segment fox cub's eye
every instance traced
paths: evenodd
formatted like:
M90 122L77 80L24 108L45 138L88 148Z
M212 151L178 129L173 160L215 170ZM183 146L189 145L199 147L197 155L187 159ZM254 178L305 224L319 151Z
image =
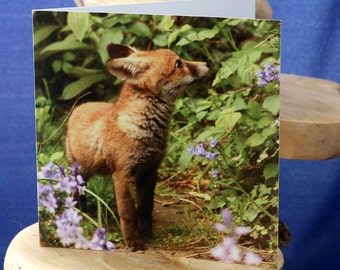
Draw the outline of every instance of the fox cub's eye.
M179 59L178 59L175 64L175 68L183 68L183 62Z

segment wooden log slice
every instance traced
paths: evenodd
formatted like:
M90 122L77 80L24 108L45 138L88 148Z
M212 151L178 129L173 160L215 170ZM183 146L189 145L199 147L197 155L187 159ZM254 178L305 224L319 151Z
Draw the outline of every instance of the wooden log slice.
M340 156L340 85L334 82L326 80L300 76L281 74L281 88L280 93L281 99L280 122L280 157L289 159L308 160L321 160L333 158Z

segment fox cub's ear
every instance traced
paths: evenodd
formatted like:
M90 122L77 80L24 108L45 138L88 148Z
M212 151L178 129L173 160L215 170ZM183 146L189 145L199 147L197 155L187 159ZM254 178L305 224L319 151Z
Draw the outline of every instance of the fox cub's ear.
M138 82L142 77L144 72L145 72L149 66L147 62L142 58L137 55L132 55L137 52L137 51L132 48L127 46L121 45L110 44L107 48L109 54L111 58L105 65L108 69L111 74L122 80L127 80L128 82L133 84Z
M118 44L112 44L112 43L107 46L107 51L109 55L111 60L114 59L119 58L126 57L138 51L129 46L122 45Z

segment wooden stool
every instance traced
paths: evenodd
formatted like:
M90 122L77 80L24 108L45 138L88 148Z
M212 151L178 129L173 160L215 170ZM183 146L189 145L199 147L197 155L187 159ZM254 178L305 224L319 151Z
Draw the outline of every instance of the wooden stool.
M331 81L300 76L288 75L281 75L281 80L280 95L281 101L280 124L280 158L303 160L321 160L340 157L340 85Z
M108 270L142 270L146 269L163 270L205 270L209 269L218 270L266 270L263 268L243 265L227 264L220 262L172 256L161 252L139 253L112 251L96 251L60 248L39 247L39 237L38 222L20 232L12 241L7 251L4 266L4 270L36 270L40 269L45 270L85 270L89 269Z

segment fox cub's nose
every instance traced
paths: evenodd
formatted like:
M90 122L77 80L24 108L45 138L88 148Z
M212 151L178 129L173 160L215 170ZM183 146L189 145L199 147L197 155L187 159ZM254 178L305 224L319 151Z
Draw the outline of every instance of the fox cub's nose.
M209 70L208 66L206 62L201 62L198 68L197 69L197 77L200 78L204 77L208 72Z
M186 61L186 63L192 74L195 78L196 79L200 79L204 77L208 72L209 69L206 62L202 62Z

